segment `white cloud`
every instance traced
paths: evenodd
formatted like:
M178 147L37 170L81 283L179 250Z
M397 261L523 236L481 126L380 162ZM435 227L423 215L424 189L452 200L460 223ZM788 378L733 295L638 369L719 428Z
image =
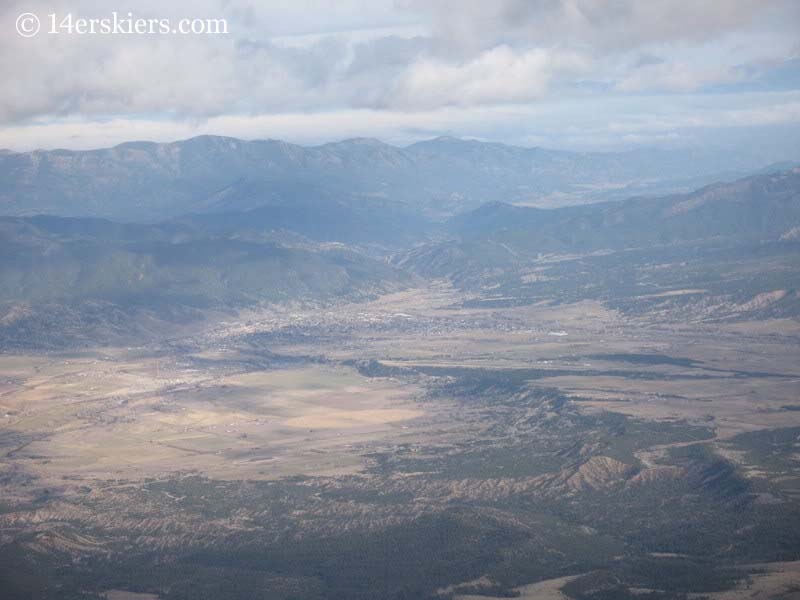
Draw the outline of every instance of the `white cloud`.
M431 107L453 105L467 106L493 104L516 103L534 100L544 96L553 77L586 69L588 61L576 54L536 48L522 52L516 52L508 46L498 46L482 53L473 59L461 64L452 64L438 59L426 59L412 64L396 84L388 105L410 107Z
M211 127L215 133L313 139L367 135L405 140L414 131L439 131L512 140L539 138L561 143L581 125L597 133L626 114L614 108L635 97L635 105L657 113L672 102L701 122L716 110L722 116L724 102L715 94L702 109L662 95L692 92L699 98L718 85L738 82L744 86L797 51L800 3L789 0L647 0L496 0L417 0L347 1L282 0L266 3L232 0L175 1L133 0L123 9L143 17L226 17L229 21L229 36L47 36L25 39L12 34L0 36L0 110L4 146L85 144L107 139L186 137ZM21 0L0 6L0 28L13 32L15 16L23 11L93 17L106 15L115 7L91 0ZM535 117L541 108L549 116L540 123ZM621 132L621 136L647 136L641 132ZM507 117L523 109L527 118ZM583 113L588 110L595 115L591 124ZM468 119L486 120L485 127ZM307 124L322 128L316 134Z
M453 44L468 49L477 46L490 47L500 43L551 45L574 45L591 48L593 52L611 52L652 44L681 42L702 43L728 33L756 28L795 30L800 16L800 5L794 0L544 0L537 1L525 0L403 0L402 4L432 15L438 35Z

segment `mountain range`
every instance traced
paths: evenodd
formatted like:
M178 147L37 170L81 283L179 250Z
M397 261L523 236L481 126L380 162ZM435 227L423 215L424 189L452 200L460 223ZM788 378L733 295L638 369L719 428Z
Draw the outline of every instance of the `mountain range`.
M226 311L272 303L315 302L363 298L413 285L417 278L439 278L480 293L490 289L524 303L568 295L619 302L647 287L659 293L671 285L710 288L715 268L769 254L774 271L750 275L744 267L718 290L720 299L742 295L741 302L776 290L777 279L793 285L800 227L800 169L779 165L743 178L707 185L694 191L546 208L529 207L525 197L582 181L609 181L637 174L641 181L662 169L664 181L682 169L681 163L648 159L638 165L635 154L599 155L556 152L442 138L400 149L364 138L307 149L282 142L246 142L229 138L204 137L173 144L130 143L106 151L6 153L0 157L2 214L0 225L0 337L7 343L21 344L28 339L53 339L52 326L73 332L126 331L125 322L165 324L193 319L211 311ZM786 314L794 314L797 293L780 288ZM569 257L580 259L566 268L552 265Z
M398 265L427 277L455 277L460 280L481 280L483 275L520 269L543 257L555 255L585 255L595 253L648 251L691 245L744 246L753 244L778 243L790 244L800 237L800 167L782 172L750 176L731 182L716 183L692 192L656 198L640 198L555 209L540 209L497 202L487 204L449 219L445 225L446 239L418 246L394 257Z
M85 151L62 150L21 152L0 151L0 214L15 216L42 214L79 217L100 217L124 221L159 221L193 213L223 213L269 206L294 206L297 202L336 203L355 209L377 205L438 219L497 201L553 206L687 190L718 180L747 174L766 165L724 162L716 155L686 150L639 150L624 152L570 152L441 137L400 148L373 139L359 138L309 148L276 140L248 141L225 137L203 136L172 143L128 142L111 148Z

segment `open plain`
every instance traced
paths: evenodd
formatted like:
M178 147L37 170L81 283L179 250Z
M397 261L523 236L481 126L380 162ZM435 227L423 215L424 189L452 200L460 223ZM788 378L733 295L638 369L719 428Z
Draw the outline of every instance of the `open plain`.
M343 555L360 551L349 542L368 534L418 558L373 555L367 562L391 560L401 579L407 569L424 569L428 595L464 599L517 593L526 598L589 598L605 590L705 594L712 598L744 597L739 590L786 589L781 563L796 547L790 539L758 552L766 567L753 568L752 527L794 530L800 497L800 410L796 409L800 388L799 331L793 320L775 324L738 322L727 327L671 322L627 314L590 300L571 304L538 303L505 307L469 306L475 295L434 280L428 285L357 302L328 306L266 307L151 345L0 356L2 387L2 544L37 564L45 560L80 593L120 597L212 597L223 583L242 576L258 578L270 598L325 597L325 586L359 598L363 583L346 569L333 579L309 573L315 543L339 546ZM453 544L477 553L454 574L436 570ZM204 574L204 553L222 546L242 563ZM199 569L190 582L176 583L153 552ZM81 580L125 554L118 573L87 590ZM684 572L679 587L654 575L664 567ZM703 541L682 533L680 523L705 529ZM665 531L639 542L645 521ZM753 521L731 535L726 518ZM145 586L136 574L145 567L158 575ZM623 504L631 515L623 526L615 517ZM663 498L654 520L652 494ZM489 555L478 548L496 545Z

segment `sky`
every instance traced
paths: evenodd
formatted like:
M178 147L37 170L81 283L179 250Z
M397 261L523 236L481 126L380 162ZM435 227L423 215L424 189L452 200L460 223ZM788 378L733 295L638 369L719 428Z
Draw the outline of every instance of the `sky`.
M281 139L308 145L354 137L375 137L398 146L444 134L520 145L585 150L702 146L770 153L769 158L800 158L800 2L793 0L291 0L256 2L245 0L4 0L0 9L0 147L15 150L104 147L131 140L173 141L201 134L228 135L248 139ZM69 19L110 19L115 10L120 18L168 20L171 29L182 19L226 19L227 34L112 33L68 31ZM37 35L25 37L16 30L23 14L35 14L41 24Z

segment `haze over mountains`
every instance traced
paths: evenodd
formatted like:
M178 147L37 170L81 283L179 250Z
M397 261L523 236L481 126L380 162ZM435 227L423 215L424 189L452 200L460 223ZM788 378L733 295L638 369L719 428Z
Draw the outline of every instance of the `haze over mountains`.
M400 148L362 137L308 148L276 140L245 141L233 138L203 136L173 143L129 142L112 148L87 151L58 150L0 154L0 213L10 215L56 214L63 216L94 216L129 221L159 221L190 213L213 213L248 210L267 205L277 206L332 202L354 208L381 206L439 217L456 214L488 202L522 202L550 206L692 189L707 183L750 173L766 165L721 160L716 153L687 150L639 150L611 153L572 152L518 147L453 138L437 138Z
M0 218L2 330L8 343L45 339L51 314L59 314L71 334L88 329L120 331L120 314L181 322L203 310L227 310L278 302L356 299L407 286L417 277L443 278L468 290L492 289L523 302L569 293L613 300L621 288L606 282L566 284L573 276L531 276L544 256L613 255L624 268L637 270L637 259L648 265L656 251L665 256L699 247L711 255L723 248L767 247L786 260L795 254L800 223L800 169L770 172L710 185L693 192L545 209L510 204L573 188L576 181L594 181L599 188L635 175L646 186L668 185L678 173L698 176L711 166L672 155L563 153L441 138L402 149L363 138L309 149L280 142L246 142L229 138L203 137L173 144L130 143L108 150L38 152L0 156L0 167L6 175L0 190L5 216ZM798 309L794 291L783 295L782 312L791 315ZM753 294L773 291L763 282L745 285ZM644 274L624 276L639 281Z

